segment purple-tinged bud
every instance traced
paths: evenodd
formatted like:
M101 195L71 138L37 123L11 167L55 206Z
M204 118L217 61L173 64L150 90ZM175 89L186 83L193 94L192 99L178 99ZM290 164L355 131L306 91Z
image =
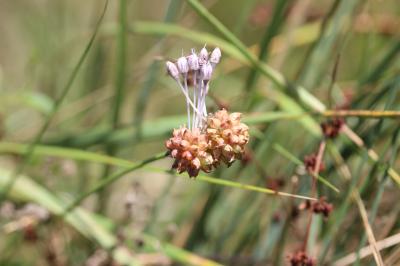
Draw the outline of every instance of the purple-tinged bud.
M206 48L204 47L203 47L200 52L199 55L199 65L201 66L207 63L208 59L208 52Z
M188 62L186 58L187 57L180 57L177 61L177 65L178 69L181 74L186 74L189 70Z
M201 75L203 76L201 76L203 80L208 81L210 80L212 75L213 69L210 63L209 62L207 63L203 65L202 64L201 71Z
M178 80L179 78L179 72L175 64L169 61L167 61L166 64L167 71L168 73L173 79Z
M187 60L189 67L190 70L195 70L193 71L199 70L200 66L199 65L199 59L197 55L193 52L192 53L192 54L187 57Z
M218 64L220 62L221 54L221 50L217 47L216 47L211 54L210 58L210 62L214 64Z

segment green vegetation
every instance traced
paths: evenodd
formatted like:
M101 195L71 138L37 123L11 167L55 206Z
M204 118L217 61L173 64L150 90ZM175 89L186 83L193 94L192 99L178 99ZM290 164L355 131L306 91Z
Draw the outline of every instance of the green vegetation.
M0 2L0 182L0 265L328 265L400 265L400 208L399 201L400 179L399 135L400 107L400 7L396 1L328 0L324 1L248 0L89 1L24 1ZM215 46L222 50L222 60L213 72L207 106L211 113L225 107L229 112L242 112L242 121L250 127L250 138L245 155L229 167L222 165L207 174L202 172L194 179L170 169L174 160L168 157L165 142L175 129L186 123L186 104L177 86L165 73L165 60L176 61L175 55L189 54L192 47L199 51L205 44L210 52Z

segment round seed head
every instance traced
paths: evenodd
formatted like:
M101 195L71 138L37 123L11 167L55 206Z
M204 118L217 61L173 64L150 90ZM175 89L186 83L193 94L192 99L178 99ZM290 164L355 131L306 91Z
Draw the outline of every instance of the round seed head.
M223 109L213 114L210 114L207 118L207 124L206 133L209 140L210 146L213 151L214 159L215 160L214 164L218 164L219 162L223 162L229 165L236 159L241 159L244 153L244 149L249 140L249 134L247 125L246 125L240 121L240 113L233 113L229 114L225 109Z
M187 57L180 57L177 61L177 65L178 69L181 74L186 74L189 70L188 62L186 58Z
M179 80L179 72L175 64L169 61L166 62L167 73L173 78L177 80L178 78Z
M175 158L175 161L172 167L176 169L179 173L186 172L188 173L190 177L196 177L201 170L205 172L210 172L213 166L214 161L212 156L209 152L209 146L207 136L198 129L190 130L184 127L183 128L177 129L173 131L173 135L165 144L171 157Z

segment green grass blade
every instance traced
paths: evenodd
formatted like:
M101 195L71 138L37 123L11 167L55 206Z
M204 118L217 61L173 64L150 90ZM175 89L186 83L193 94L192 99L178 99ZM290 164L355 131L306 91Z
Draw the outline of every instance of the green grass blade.
M53 108L39 132L35 137L33 141L29 146L28 150L23 159L14 172L13 177L9 179L9 183L3 187L0 191L0 202L2 201L12 187L19 175L23 172L24 168L29 161L34 151L36 145L41 142L42 137L50 125L52 120L60 107L66 96L70 90L75 79L79 71L89 52L96 37L99 29L102 22L107 9L108 4L108 0L106 0L101 14L99 20L98 20L93 33L82 54L79 59L70 76L64 88L62 89L61 94L54 103Z
M64 217L64 220L72 226L79 232L86 237L97 242L103 248L110 251L114 260L122 265L136 266L142 264L139 260L135 258L129 250L118 244L119 240L115 237L113 233L106 229L98 220L94 214L81 208L77 207ZM34 202L47 209L55 215L62 215L65 208L65 200L58 197L26 176L21 176L15 183L9 194L13 199L25 201ZM160 243L157 239L149 235L145 234L142 236L145 243L150 246L151 251L160 252L173 260L189 265L208 266L216 266L220 264L210 260L206 259L167 243L162 243L162 250L159 249L159 244L155 245L155 243ZM0 167L0 187L8 182L11 172Z
M194 254L167 243L162 242L155 238L146 234L141 237L146 246L150 246L153 250L157 250L171 258L175 261L182 263L185 265L214 266L222 266L222 264L206 259Z
M326 24L322 33L311 54L304 65L300 80L300 84L307 88L311 89L317 87L327 71L328 62L331 60L332 49L340 36L341 32L347 27L351 25L350 20L353 12L357 5L358 0L347 0L345 1L338 1L338 6L333 8L335 9L330 20Z
M9 196L14 199L31 202L34 202L49 210L52 214L61 215L65 207L65 201L59 198L29 178L21 175L15 181L15 185L10 189ZM65 217L65 221L70 224L83 235L88 238L96 241L99 245L105 249L112 249L117 245L118 241L114 235L97 222L94 216L90 213L80 208L77 208ZM114 258L120 263L125 263L129 261L128 265L141 265L130 253L123 249L117 247L111 252ZM9 183L13 173L0 167L0 186L3 187Z
M79 196L65 209L64 215L68 213L76 207L85 199L89 196L100 191L128 173L129 173L136 170L141 168L150 163L164 158L168 155L164 152L151 157L140 162L134 164L130 167L106 177L100 180L97 185L96 185L88 191Z
M299 159L282 146L276 143L274 145L273 143L273 148L282 155L297 165L302 166L305 164ZM336 192L336 193L340 193L340 190L331 183L326 179L323 177L319 175L317 177L318 182L319 181Z
M110 176L99 183L89 191L79 197L68 209L73 208L72 205L76 206L84 199L95 192L113 182L127 173L131 172L140 168L143 168L147 170L158 172L165 172L164 169L153 167L145 167L149 163L166 157L166 153L161 153L141 162L137 162L137 163L118 158L75 149L49 146L38 146L35 153L39 155L54 156L79 160L92 161L90 162L102 163L127 168ZM274 194L298 198L310 198L298 195L293 195L289 193L281 192L264 188L235 182L211 177L203 175L198 175L197 180L219 185L230 187L239 188L246 190L255 191L268 194ZM4 142L0 142L0 153L15 153L22 154L26 152L27 146L23 144Z
M269 26L265 27L266 30L261 40L260 45L260 51L258 57L258 61L265 61L268 56L268 50L271 43L272 39L278 32L282 25L284 21L284 12L286 9L289 0L282 0L276 2ZM252 91L255 84L258 78L259 72L253 69L250 73L246 81L245 86L245 90Z
M134 110L133 126L135 127L135 134L134 138L137 142L141 138L142 130L142 126L144 114L148 103L151 92L156 84L157 80L157 75L160 70L160 63L158 60L154 60L147 69L146 75L139 91ZM169 23L175 19L179 10L180 5L181 5L180 1L170 1L164 18L164 23ZM164 54L165 39L166 35L161 35L155 46L156 53Z

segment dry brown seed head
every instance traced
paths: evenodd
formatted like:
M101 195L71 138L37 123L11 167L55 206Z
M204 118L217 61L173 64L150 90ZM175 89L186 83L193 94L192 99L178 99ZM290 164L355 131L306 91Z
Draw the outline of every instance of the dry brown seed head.
M173 131L173 135L165 144L170 153L170 156L174 158L175 161L172 167L176 169L180 173L184 172L188 172L189 176L193 177L197 176L200 170L206 171L206 172L211 170L213 162L213 158L208 152L209 147L206 135L198 130L200 129L189 130L186 128L181 128Z
M214 159L216 163L223 162L229 165L235 160L241 158L244 151L244 146L248 143L249 139L248 127L240 121L241 113L234 113L230 114L224 109L223 109L213 114L208 117L206 133L210 142L210 147L213 151Z

